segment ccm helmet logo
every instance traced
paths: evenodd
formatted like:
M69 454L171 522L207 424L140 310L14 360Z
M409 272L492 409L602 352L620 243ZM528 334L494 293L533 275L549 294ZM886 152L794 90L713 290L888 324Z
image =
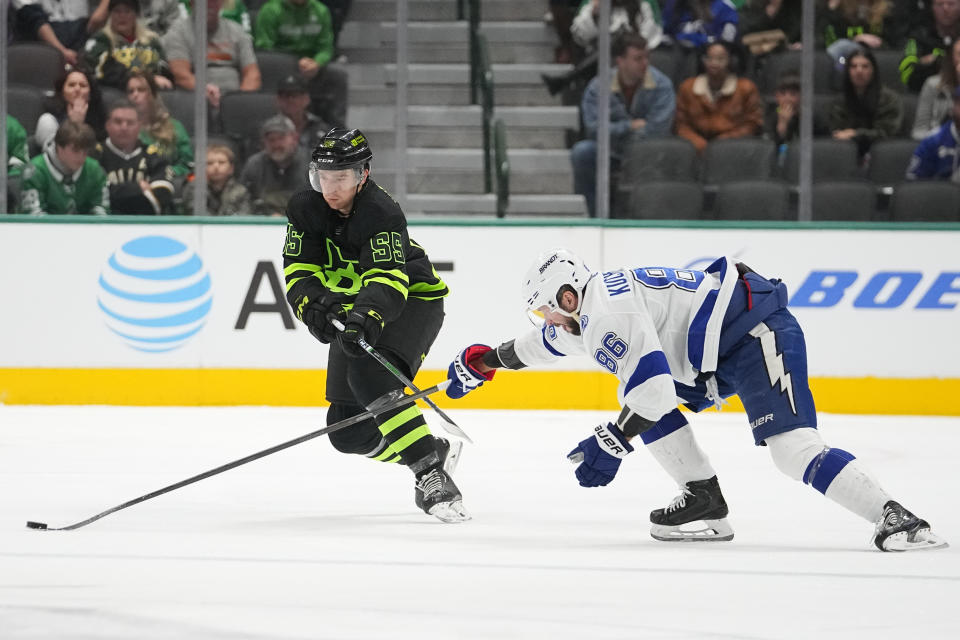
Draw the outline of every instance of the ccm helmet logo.
M554 253L544 264L539 267L539 273L542 274L546 268L550 266L551 264L557 260L558 256Z

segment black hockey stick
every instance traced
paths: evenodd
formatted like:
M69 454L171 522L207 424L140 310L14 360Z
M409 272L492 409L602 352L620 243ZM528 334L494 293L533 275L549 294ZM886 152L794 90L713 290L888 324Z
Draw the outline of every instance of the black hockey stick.
M87 519L67 526L54 528L48 527L45 522L27 521L27 527L38 530L59 531L73 530L87 525L108 515L134 505L237 467L323 435L331 433L360 422L383 412L391 410L415 400L425 399L430 395L444 389L451 383L448 379L439 384L424 390L408 395L398 391L393 397L388 396L374 404L366 411L323 428L215 468L113 507Z
M416 394L420 392L416 385L404 375L361 337L356 343L385 368L403 384ZM447 424L443 426L446 431L467 441L473 443L472 439L444 412L431 400L425 396L424 400ZM338 331L343 332L346 327L341 321L331 314L327 319Z

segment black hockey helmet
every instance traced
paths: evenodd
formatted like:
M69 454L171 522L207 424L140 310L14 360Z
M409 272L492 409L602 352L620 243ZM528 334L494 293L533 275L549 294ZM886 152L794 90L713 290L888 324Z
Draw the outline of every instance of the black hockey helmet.
M313 150L311 168L315 170L335 170L353 168L361 168L372 160L373 154L363 133L358 129L350 129L335 127L326 133Z

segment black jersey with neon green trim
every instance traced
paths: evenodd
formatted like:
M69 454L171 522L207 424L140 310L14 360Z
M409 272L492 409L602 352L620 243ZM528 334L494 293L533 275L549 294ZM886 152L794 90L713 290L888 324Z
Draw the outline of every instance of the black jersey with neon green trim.
M445 297L449 290L437 273L422 247L409 238L406 219L400 207L389 194L369 178L366 184L356 197L352 214L345 218L327 204L322 195L312 190L300 191L292 196L287 207L288 226L284 254L284 268L287 298L299 318L306 303L319 300L328 292L342 295L346 303L377 311L386 323L400 316L407 297L428 300Z

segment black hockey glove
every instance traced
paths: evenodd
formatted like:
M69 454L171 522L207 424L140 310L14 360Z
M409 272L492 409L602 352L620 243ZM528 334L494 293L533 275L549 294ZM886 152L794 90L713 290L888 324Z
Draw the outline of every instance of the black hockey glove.
M337 334L337 329L327 320L330 315L343 319L345 315L342 305L343 297L328 292L318 300L312 300L305 294L298 299L297 316L307 327L311 335L323 344L327 344L333 341Z
M346 354L351 357L360 357L364 355L365 351L358 343L361 339L371 346L375 344L383 329L384 323L379 313L372 309L355 308L348 313L344 322L344 330L338 335L341 346Z

